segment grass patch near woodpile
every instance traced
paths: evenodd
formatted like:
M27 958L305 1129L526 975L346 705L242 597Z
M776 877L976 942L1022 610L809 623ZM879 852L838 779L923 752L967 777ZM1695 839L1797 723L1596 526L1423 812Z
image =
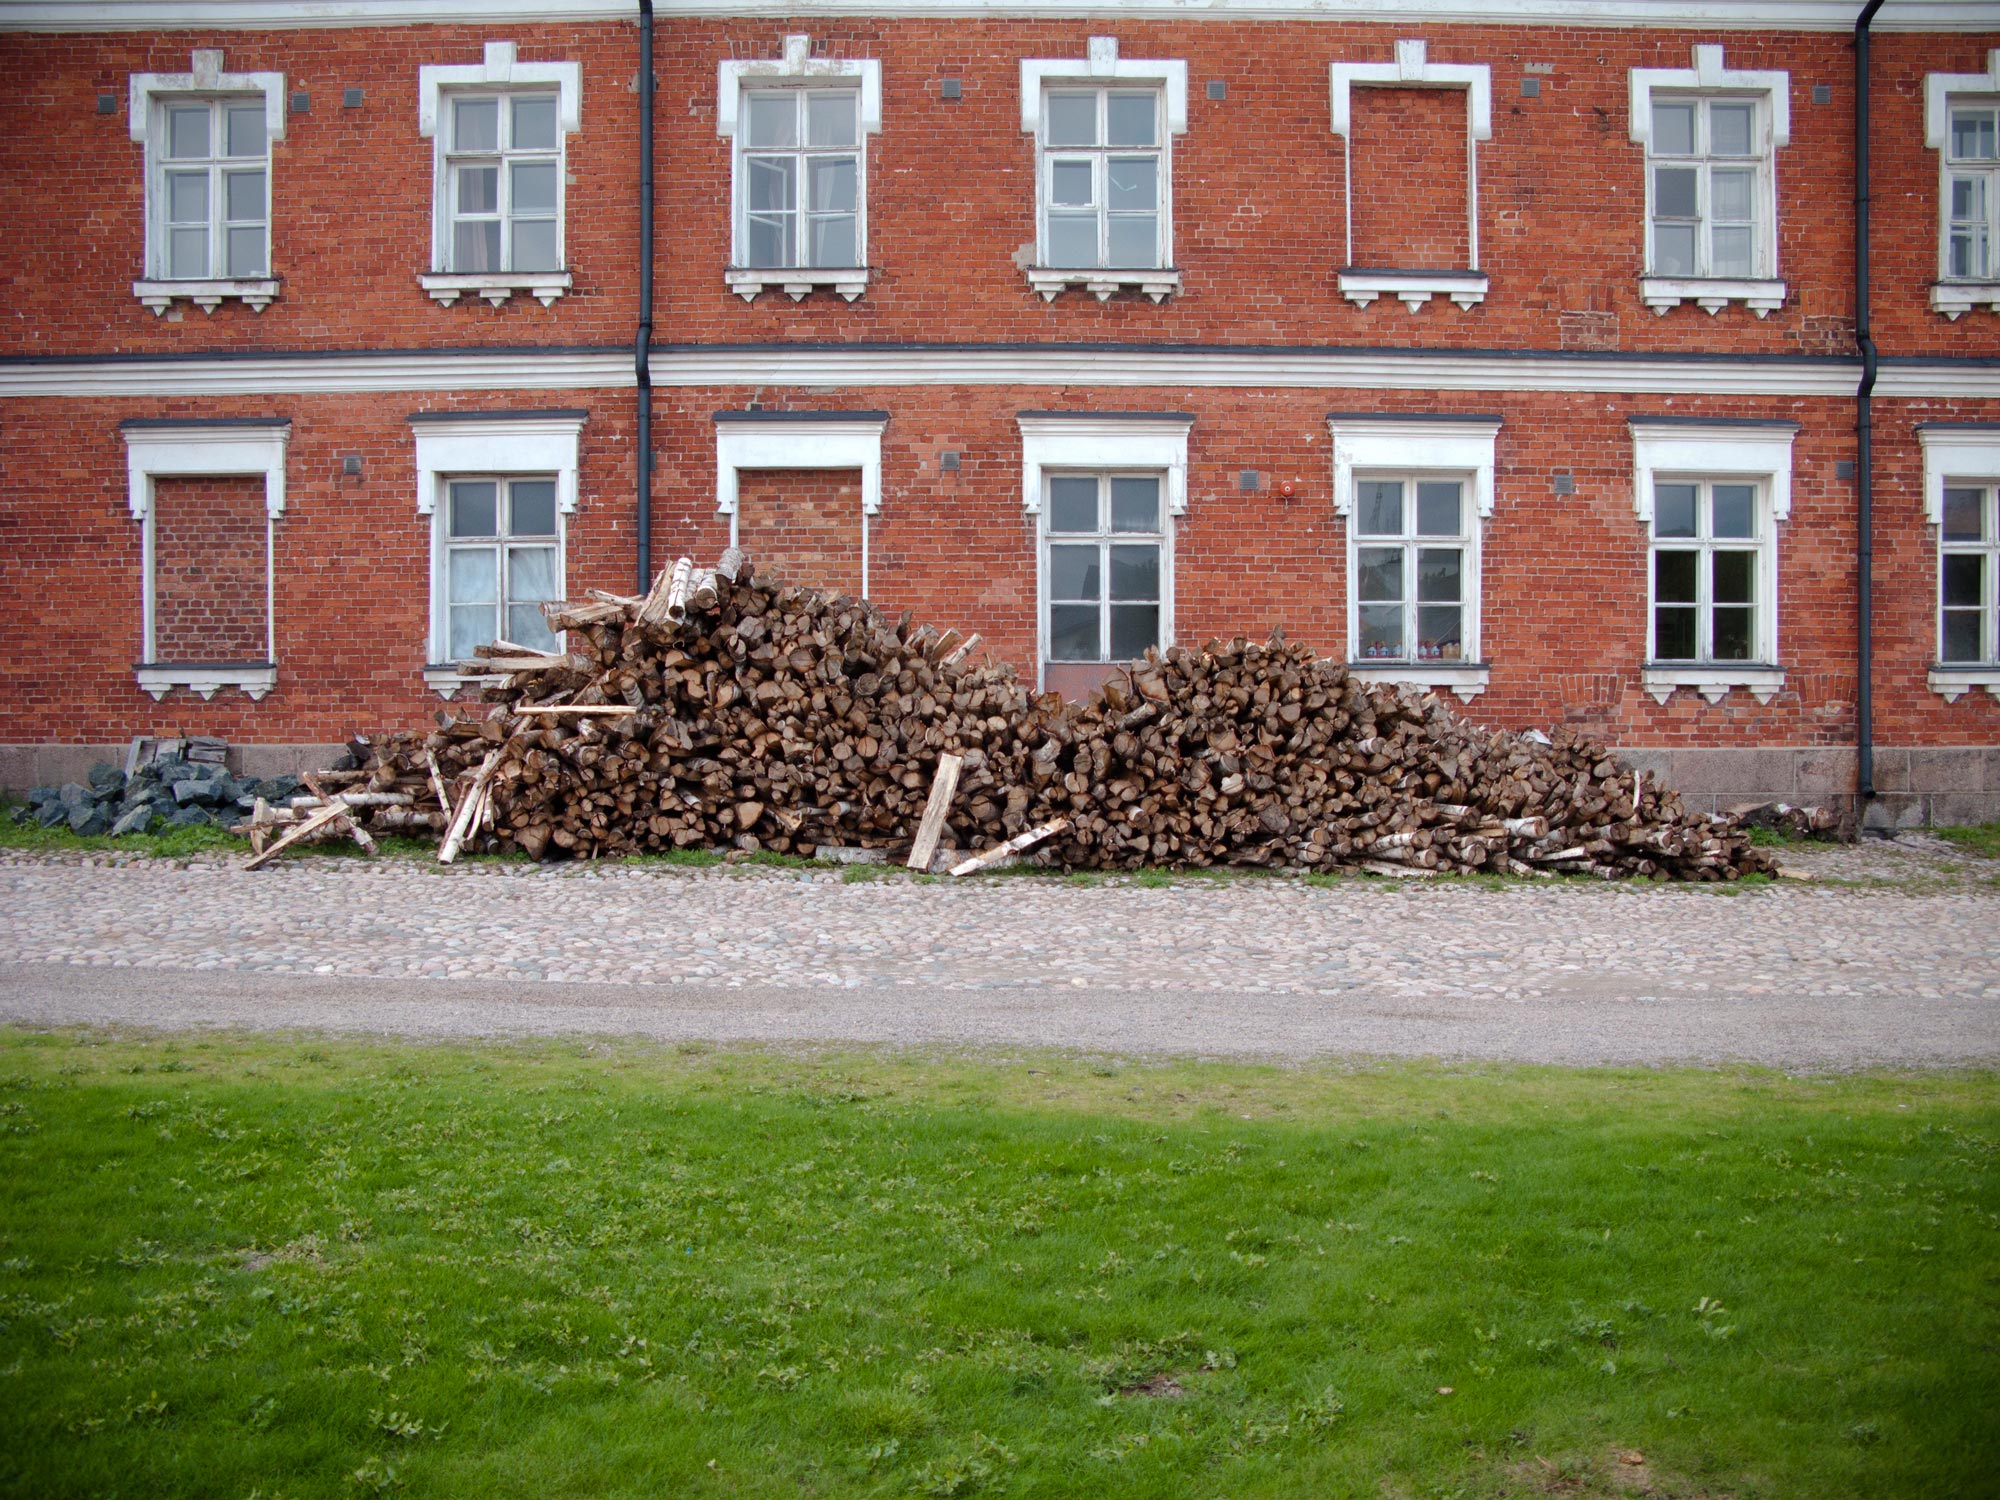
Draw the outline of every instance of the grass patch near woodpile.
M1941 1495L1979 1492L2000 1459L1990 1408L2000 1327L1994 1292L2000 1087L1986 1073L1789 1078L1771 1073L1410 1066L1287 1069L1057 1057L940 1058L904 1053L780 1054L630 1043L451 1046L0 1032L0 1493L26 1495L824 1496Z
M1939 828L1934 831L1937 836L1965 852L1981 858L2000 859L2000 821L1981 824Z

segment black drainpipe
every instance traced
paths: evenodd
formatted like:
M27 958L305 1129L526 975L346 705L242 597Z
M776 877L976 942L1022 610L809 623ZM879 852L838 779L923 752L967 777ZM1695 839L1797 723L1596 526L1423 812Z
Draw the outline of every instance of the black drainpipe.
M1878 357L1870 326L1870 24L1885 0L1868 0L1855 25L1856 275L1856 336L1863 367L1857 394L1857 447L1856 470L1858 507L1857 612L1858 645L1857 712L1857 826L1865 814L1865 804L1876 796L1873 773L1873 580L1872 393L1877 380Z
M652 0L638 0L641 49L639 78L640 116L639 169L640 257L640 315L635 336L637 516L636 591L643 596L652 583L651 553L653 454L650 354L654 309L654 17Z

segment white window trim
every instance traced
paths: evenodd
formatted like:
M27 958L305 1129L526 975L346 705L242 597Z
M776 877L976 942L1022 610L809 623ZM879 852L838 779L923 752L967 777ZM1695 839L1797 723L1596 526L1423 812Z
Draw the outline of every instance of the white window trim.
M730 546L738 545L738 475L741 470L860 470L862 476L861 593L868 597L870 562L870 518L880 512L882 475L881 440L889 418L885 412L868 411L849 413L716 412L717 512L729 516Z
M1664 705L1677 688L1690 688L1711 703L1719 703L1733 687L1745 687L1764 705L1785 685L1785 670L1779 662L1779 524L1789 520L1791 508L1792 450L1798 427L1791 422L1704 423L1638 419L1628 421L1634 452L1633 502L1636 516L1646 529L1646 634L1648 658L1642 670L1642 689ZM1757 641L1755 661L1741 664L1726 662L1662 665L1651 660L1654 620L1654 484L1657 477L1756 481L1760 484L1761 520L1769 525L1759 533Z
M586 419L582 411L567 411L415 414L411 419L417 476L416 509L428 526L430 595L428 636L423 677L426 686L448 700L461 688L479 685L485 678L463 675L446 659L449 645L443 528L447 509L439 503L444 484L454 475L555 474L557 504L558 589L567 587L567 518L578 506L581 432Z
M1919 423L1917 433L1923 455L1923 506L1926 523L1938 529L1936 555L1941 556L1945 490L1953 480L1986 486L2000 483L2000 424L1984 423ZM2000 666L1966 663L1947 665L1936 662L1936 650L1927 677L1929 688L1950 703L1969 690L1983 688L2000 699ZM1940 628L1941 605L1932 604L1934 646Z
M1939 220L1938 275L1930 290L1930 308L1952 321L1981 305L2000 315L2000 277L1952 280L1948 278L1948 248L1950 215L1949 170L1947 164L1951 107L1957 98L1968 95L2000 96L2000 48L1988 52L1988 71L1981 74L1927 74L1925 82L1925 124L1927 148L1939 153Z
M718 63L717 136L731 141L730 234L733 264L725 270L725 286L750 303L764 290L779 290L798 302L816 288L827 287L850 303L862 295L871 277L868 262L868 139L882 130L881 63L874 59L813 57L809 34L787 34L780 59L729 59ZM851 85L858 93L857 172L857 266L849 268L750 268L744 265L741 152L734 148L744 90L765 87L809 87L822 84Z
M1100 545L1116 536L1101 531L1094 534L1051 533L1048 527L1048 508L1038 504L1036 535L1037 559L1037 655L1038 689L1043 688L1046 667L1117 667L1122 661L1086 662L1050 660L1050 618L1054 602L1047 588L1047 563L1050 546L1078 540L1088 545ZM1163 651L1172 643L1176 512L1164 507L1157 532L1132 533L1136 542L1149 542L1157 536L1160 549L1160 580L1158 648ZM1166 499L1163 472L1150 464L1130 468L1121 464L1048 468L1043 473L1044 494L1051 478L1077 474L1092 478L1107 486L1116 478L1161 478L1161 499ZM1102 644L1107 654L1110 648L1108 629L1110 600L1108 574L1104 594L1099 598L1100 624L1107 628ZM1100 490L1101 503L1109 504L1109 494Z
M1467 311L1485 299L1489 279L1480 271L1476 142L1492 138L1490 67L1486 65L1430 63L1427 58L1427 43L1420 39L1398 39L1394 63L1332 63L1329 70L1332 133L1342 139L1346 235L1346 264L1338 276L1339 290L1346 299L1365 309L1385 293L1401 299L1413 315L1440 294ZM1466 269L1445 273L1397 268L1353 268L1353 176L1351 156L1351 91L1356 86L1418 87L1463 90L1467 93L1467 210L1469 261Z
M1034 193L1036 265L1024 268L1029 287L1049 302L1068 287L1081 287L1102 302L1121 290L1138 290L1157 304L1182 289L1182 273L1174 267L1173 138L1188 131L1186 61L1120 59L1116 37L1091 36L1084 58L1020 60L1021 129L1035 138ZM1162 258L1167 264L1160 268L1056 268L1047 264L1042 195L1044 190L1042 130L1044 91L1066 85L1103 87L1122 84L1147 85L1161 90L1166 131L1160 146L1161 174Z
M279 295L280 281L275 277L180 280L150 275L165 246L159 221L163 208L155 191L161 160L160 121L156 104L176 95L261 95L265 114L267 199L272 191L269 142L285 139L285 75L280 72L224 73L222 52L217 49L194 49L188 74L138 73L128 79L128 125L131 139L143 147L145 222L144 264L148 273L132 283L132 294L157 316L164 315L175 300L189 300L211 315L223 300L235 299L260 312ZM267 242L267 254L275 255L275 232Z
M1779 274L1777 152L1790 144L1789 73L1782 70L1742 70L1725 68L1722 45L1695 45L1691 69L1630 69L1629 74L1630 139L1644 148L1643 252L1648 269L1641 279L1641 301L1660 316L1689 300L1713 316L1732 302L1741 302L1761 319L1784 305L1789 288ZM1763 278L1690 278L1651 275L1653 102L1656 91L1762 95L1766 104L1759 112L1760 122L1768 122L1769 153L1759 182L1768 185L1766 243L1770 275Z
M291 425L286 419L243 421L225 420L175 426L127 425L120 429L127 447L128 511L142 525L142 660L134 666L137 685L159 702L174 686L184 686L208 700L224 686L235 686L256 701L276 685L274 551L274 528L286 505L285 460ZM160 477L201 477L248 474L264 481L266 516L266 657L261 663L155 663L155 480Z
M567 267L566 199L567 138L581 129L581 64L574 62L520 62L512 41L486 41L481 63L469 65L426 65L419 67L419 136L434 140L431 266L417 277L421 288L443 307L468 294L498 307L518 292L533 297L547 308L572 288L572 276ZM440 126L450 91L457 89L519 89L556 88L559 153L557 243L563 269L527 272L447 273L449 236L447 134Z

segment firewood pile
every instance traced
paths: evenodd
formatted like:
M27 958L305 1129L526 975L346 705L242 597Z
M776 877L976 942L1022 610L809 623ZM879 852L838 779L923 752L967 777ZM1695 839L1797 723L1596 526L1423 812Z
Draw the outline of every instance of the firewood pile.
M587 858L693 847L808 854L827 846L909 850L928 869L933 846L990 852L1045 846L1051 863L1089 869L1228 865L1321 870L1356 868L1407 877L1471 871L1717 881L1773 868L1735 822L1686 812L1675 794L1568 731L1516 733L1476 728L1430 694L1366 683L1283 637L1150 652L1083 705L1031 691L1008 665L973 659L975 643L855 601L757 576L734 548L709 572L682 558L643 599L603 594L550 607L551 624L571 642L563 657L496 642L461 670L489 677L484 716L451 718L427 737L404 733L354 743L358 769L326 775L324 802L302 797L292 815L371 831L436 836L447 861L462 848L524 852L537 859Z

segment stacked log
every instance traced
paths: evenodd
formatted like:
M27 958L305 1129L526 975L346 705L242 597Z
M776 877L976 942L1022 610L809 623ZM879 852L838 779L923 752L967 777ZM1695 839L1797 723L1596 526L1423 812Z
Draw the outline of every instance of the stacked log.
M1363 868L1410 877L1463 871L1721 881L1772 867L1734 821L1690 814L1672 793L1571 732L1517 734L1474 727L1432 694L1362 682L1283 636L1148 653L1082 705L1033 691L1005 664L972 660L970 642L858 601L759 577L733 548L713 571L678 562L643 600L602 594L551 608L551 623L570 643L561 657L497 642L461 669L488 677L485 716L447 718L436 732L359 742L352 811L379 831L433 833L475 847L558 860L707 847L808 854L825 845L908 850L918 834L941 762L957 768L940 839L961 851L1042 841L1062 867L1102 869L1228 865L1315 870Z

